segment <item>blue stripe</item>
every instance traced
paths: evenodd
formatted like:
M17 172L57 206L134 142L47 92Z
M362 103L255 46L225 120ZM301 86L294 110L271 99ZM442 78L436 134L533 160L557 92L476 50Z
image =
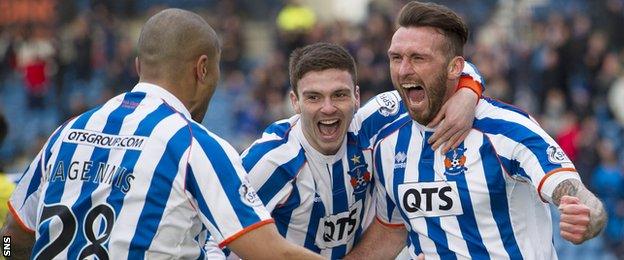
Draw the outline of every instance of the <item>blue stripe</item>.
M22 206L23 207L26 201L29 197L32 194L36 191L37 191L41 183L43 172L41 168L41 160L44 158L39 158L38 162L37 160L37 165L33 174L27 190L26 196L25 196L23 202L22 200L22 205L20 205L20 210ZM21 178L23 178L30 169L30 165L29 167L25 172L20 179L20 183L21 182Z
M326 215L325 208L324 204L320 198L320 197L316 191L316 186L315 189L314 200L308 224L308 227L304 244L304 247L314 252L319 253L322 251L315 243L316 235L318 228L319 220Z
M291 126L290 122L286 121L287 122L278 123L274 123L268 126L264 131L264 133L271 134L275 134L283 138L289 131L292 126Z
M382 187L386 187L385 184L385 180L382 163L381 153L381 149L377 148L376 150L375 148L375 156L374 154L375 160L374 159L375 169L375 174L374 178L380 183ZM385 195L386 203L386 216L391 220L395 206L394 202L391 199L388 194L388 191L386 191L386 197Z
M192 130L203 151L207 156L212 166L222 188L227 196L228 201L234 210L242 227L246 227L261 221L254 209L243 202L239 194L239 190L242 184L237 172L232 162L238 160L238 155L234 158L230 158L219 142L214 138L204 129L197 124L192 124ZM211 191L203 191L206 192L213 192Z
M242 159L242 163L244 168L248 172L260 161L262 157L271 151L284 144L288 142L288 138L283 138L285 139L274 140L258 143L250 147L248 152Z
M376 139L377 143L383 139L390 135L402 127L403 127L408 123L412 122L411 118L409 116L405 116L395 121L391 124L381 130L380 131ZM373 147L376 145L375 143Z
M501 162L505 169L512 173L515 173L527 179L528 180L532 180L532 178L526 173L524 169L520 167L520 162L514 159L510 160L504 157L500 156L497 158L499 158ZM484 138L486 138L485 135Z
M337 214L348 211L348 201L345 184L345 177L346 173L344 171L343 160L339 160L333 164L332 169L332 192L333 214ZM346 253L346 245L342 245L333 248L332 251L331 258L334 259L342 258ZM348 234L345 232L340 232L344 235ZM342 239L340 236L338 239Z
M271 213L276 225L279 232L283 237L286 237L293 211L300 206L301 200L298 187L295 183L296 179L289 184L293 186L293 189L287 200L282 204L276 207Z
M405 123L399 130L394 154L402 153L407 154L411 139L413 122L411 118L406 125ZM393 187L394 200L398 203L402 201L399 197L398 190L398 185L405 183L405 168L395 167L394 170L392 187ZM420 245L419 237L418 233L415 232L413 228L409 229L409 236L417 254L422 253L422 249ZM401 209L399 211L405 221L409 222L409 219ZM392 216L392 212L390 208L388 208L388 216L391 220ZM393 203L395 207L397 205Z
M60 161L62 161L64 165L64 171L67 171L70 164L75 151L78 145L74 143L62 143L58 152L58 155L53 165L52 170L49 174L54 174L56 171ZM51 204L60 202L61 197L64 192L64 186L65 182L61 181L55 182L50 182L43 196L43 200L45 204ZM102 107L97 107L89 111L88 111L81 115L76 119L70 129L84 129L87 123L93 114Z
M426 217L425 219L429 238L435 242L436 249L441 259L457 259L455 253L449 250L448 243L445 231L441 228L440 217ZM435 182L434 163L434 159L435 153L430 144L426 141L432 136L433 132L425 132L423 140L423 146L419 160L418 167L418 182Z
M377 134L379 134L386 125L394 121L407 111L403 103L402 99L398 98L399 102L399 110L396 114L387 116L382 115L378 110L373 113L368 117L362 121L361 127L357 134L360 144L364 147L371 147L375 145L370 143L370 139ZM370 102L377 102L374 97ZM379 136L376 140L380 140Z
M133 135L147 137L151 135L157 124L162 120L173 113L175 113L168 105L163 103L157 109L146 116L139 124ZM111 192L107 199L107 203L112 206L116 216L118 216L123 206L124 200L126 194L117 189L111 189ZM127 150L123 158L119 167L125 167L128 172L133 172L141 152L142 151L131 150Z
M193 169L189 167L186 179L186 188L193 197L197 202L199 209L209 221L218 231L218 232L222 234L221 228L217 225L212 213L210 209L207 204L207 203L202 195L201 189L198 184Z
M264 133L271 134L275 134L283 139L276 140L272 140L255 144L250 147L248 152L242 159L243 166L248 173L262 157L270 151L274 149L287 142L289 136L288 134L291 128L290 122L285 122L283 123L274 123L270 125L265 129Z
M127 115L135 111L136 106L130 107L122 105L127 102L131 102L140 103L145 96L145 93L127 93L119 107L118 107L109 114L104 127L102 133L113 135L118 135L123 122ZM71 208L77 218L82 220L92 206L91 198L93 191L97 189L100 184L89 179L82 182L81 192L78 198ZM108 162L110 149L95 147L91 155L90 161L92 165L85 175L89 178L95 178L96 173L100 162L104 163ZM77 258L81 252L81 249L87 242L83 232L77 232L75 237L68 250L68 258L73 259ZM83 221L78 221L78 230L84 230L84 225ZM118 180L115 178L122 178L132 172L126 172L125 176L114 176L112 180ZM114 189L115 184L112 185L110 189Z
M304 151L303 149L300 149L298 154L288 162L276 168L274 172L270 176L267 180L263 185L256 190L258 195L265 205L286 185L297 176L298 172L306 161Z
M502 102L492 98L485 96L481 98L483 99L492 105L503 109L512 111L517 113L525 117L530 119L530 115L526 112L519 108Z
M454 175L448 174L446 176L447 181L455 181L457 185L460 200L463 211L463 215L457 216L458 222L463 238L466 242L470 255L473 259L491 259L484 244L482 237L479 232L470 194L466 179L466 172ZM462 149L465 147L463 141L457 149ZM468 153L468 150L465 150L464 155Z
M523 259L522 255L517 244L510 218L506 189L506 183L504 179L503 173L499 163L494 149L488 139L484 136L482 145L480 149L480 154L487 183L488 190L490 198L490 205L492 213L500 234L504 246L511 259Z
M77 144L69 143L62 143L56 160L53 165L52 170L49 174L53 174L56 170L60 170L64 172L63 175L68 170L69 164L77 146ZM44 204L48 205L52 204L59 203L63 193L64 193L64 181L59 181L55 182L50 182L43 196ZM83 129L86 124L95 111L99 110L101 107L97 107L79 116L73 124L71 129ZM40 244L37 239L31 255L37 255L42 248L48 243L43 240ZM47 240L49 240L49 224L45 225L40 225L38 234L48 236ZM58 169L59 163L62 163L64 169Z
M32 254L30 259L34 259L41 250L51 242L50 240L50 236L48 230L50 229L49 226L52 220L55 219L55 221L59 221L59 219L53 217L39 224L38 233L39 231L40 237L36 239L32 249Z
M500 119L483 118L475 120L474 127L487 134L500 134L518 143L520 143L527 147L537 158L541 167L544 172L549 172L555 169L562 168L561 164L550 163L546 152L550 144L539 135L528 128L518 123L507 121ZM516 172L512 172L509 174L518 174L517 170Z
M354 193L355 201L362 201L362 212L359 213L360 224L357 228L354 235L354 241L353 245L356 245L359 241L363 231L362 224L362 220L364 219L365 211L367 203L367 193L372 196L373 184L372 177L368 171L368 163L373 163L365 161L365 157L363 151L358 147L354 145L347 145L347 160L350 170L349 175L353 177L358 173L358 170L354 170L355 167L359 167L360 174L364 174L368 173L371 178L366 186L366 191L358 193ZM360 160L360 164L356 165L351 159L355 156L359 156Z
M186 151L190 145L191 136L188 128L184 127L177 131L174 135L168 142L163 156L160 158L153 175L146 196L146 205L141 211L134 234L129 247L132 251L128 255L128 259L144 259L144 253L149 247L157 230L170 195L172 188L173 181L178 173L178 166L184 151Z
M41 178L45 171L41 167L41 165L47 165L47 161L51 157L51 150L61 133L64 128L69 121L67 121L54 132L50 138L44 152L42 153L43 157L40 157L38 163L37 161L37 166L34 173L32 174L32 178L27 189L26 195L23 203L25 203L26 199L32 194L37 191L41 183ZM26 175L24 174L20 179L20 181ZM25 173L29 171L30 167L25 172ZM46 161L42 162L44 158ZM22 204L20 208L24 205ZM46 174L50 174L49 172Z

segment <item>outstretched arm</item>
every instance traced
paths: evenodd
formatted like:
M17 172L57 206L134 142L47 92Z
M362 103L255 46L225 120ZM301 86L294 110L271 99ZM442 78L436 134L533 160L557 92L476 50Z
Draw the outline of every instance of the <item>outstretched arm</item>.
M279 234L274 224L266 224L250 231L233 240L228 246L231 250L243 259L323 259L321 256L316 254L311 251L296 245L289 242Z
M559 210L561 214L560 227L561 236L565 239L575 244L579 244L596 236L602 231L605 226L607 220L607 216L602 203L593 193L586 188L580 180L576 179L566 179L557 185L554 190L552 198L555 205L559 206Z

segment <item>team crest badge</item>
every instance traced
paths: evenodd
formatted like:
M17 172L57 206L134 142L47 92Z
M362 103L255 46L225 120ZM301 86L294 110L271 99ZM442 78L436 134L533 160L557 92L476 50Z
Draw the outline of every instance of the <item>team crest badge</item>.
M359 160L360 156L354 156L354 157L350 160L354 162L355 166L353 170L349 171L350 179L350 183L354 190L354 194L358 194L365 191L367 187L371 180L371 174L367 170L367 164L360 164L361 162Z
M467 169L465 166L466 158L465 154L466 148L457 148L446 152L444 162L445 170L445 174L454 176L460 174L464 173Z

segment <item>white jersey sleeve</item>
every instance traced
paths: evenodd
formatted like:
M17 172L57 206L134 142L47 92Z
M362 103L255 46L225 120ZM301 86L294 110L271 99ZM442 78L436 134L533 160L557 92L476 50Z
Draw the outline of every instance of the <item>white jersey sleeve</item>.
M481 101L477 109L477 118L474 125L476 129L484 132L494 146L503 166L513 178L528 181L534 186L542 199L552 203L551 197L555 187L562 181L566 179L580 179L573 164L560 147L538 124L535 120L521 110L498 101L487 98Z
M267 223L271 223L272 219L257 195L255 190L248 182L240 158L234 149L226 141L206 131L195 136L192 144L186 180L188 193L191 197L192 202L197 209L203 222L207 227L215 241L222 247L246 232ZM198 132L202 131L197 127Z

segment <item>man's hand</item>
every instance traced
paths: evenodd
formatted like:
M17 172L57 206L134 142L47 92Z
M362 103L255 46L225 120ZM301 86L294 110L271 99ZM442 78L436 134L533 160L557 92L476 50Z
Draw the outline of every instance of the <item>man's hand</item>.
M563 196L560 201L559 210L561 214L560 225L560 233L563 238L575 244L579 244L586 240L587 240L590 221L590 208L586 205L580 202L580 198L569 196Z
M433 151L444 144L442 150L442 154L446 153L450 149L458 147L461 142L466 138L471 129L475 114L475 108L478 101L478 96L472 90L465 88L460 88L442 107L436 116L427 126L431 128L439 124L434 134L430 137L428 141L432 145Z
M553 192L552 198L555 205L558 205L561 216L560 224L561 236L565 239L575 244L579 244L598 235L605 227L607 220L607 215L600 200L584 186L580 180L574 179L566 179L557 185Z

